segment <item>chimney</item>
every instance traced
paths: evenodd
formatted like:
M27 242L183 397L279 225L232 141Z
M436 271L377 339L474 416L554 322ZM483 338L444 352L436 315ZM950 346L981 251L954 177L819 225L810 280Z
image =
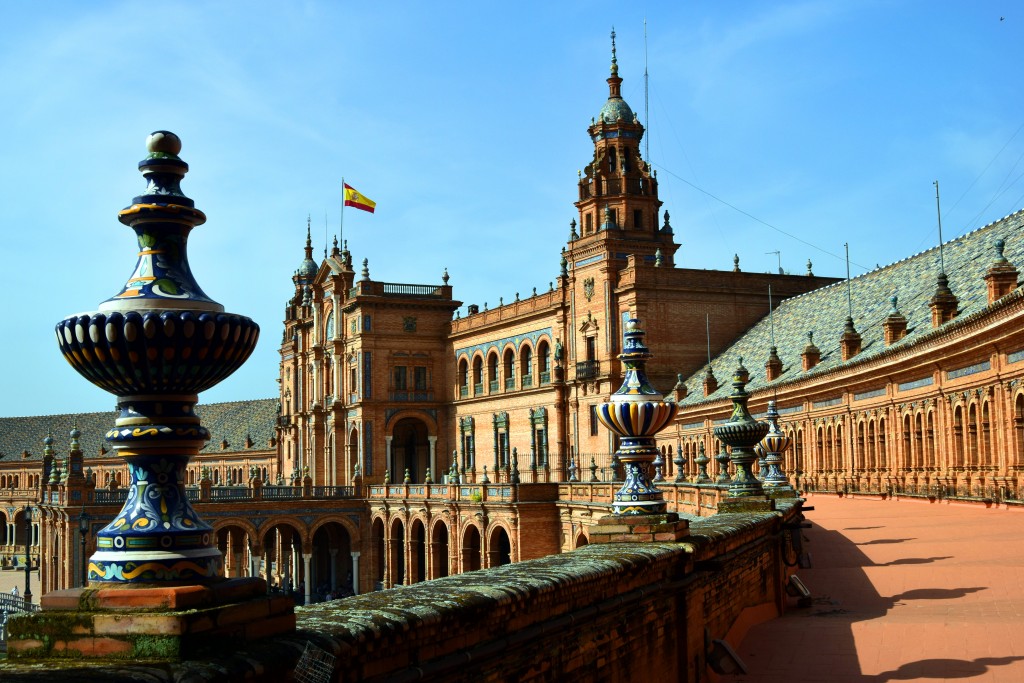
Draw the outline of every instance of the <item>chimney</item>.
M708 396L716 391L718 387L718 383L713 373L712 367L709 365L703 381L704 397Z
M843 333L840 340L842 359L845 363L860 352L862 339L860 334L855 329L852 317L848 316L845 323Z
M766 371L766 379L770 382L778 378L781 374L783 367L781 360L778 355L776 346L772 345L770 348L768 360L765 365Z
M883 324L884 336L885 346L889 346L905 337L907 332L908 321L897 308L897 296L895 295L890 298L891 304L891 309Z
M944 272L940 272L937 278L937 285L935 294L930 301L929 305L932 315L932 327L938 327L951 320L956 316L958 305L958 299L952 292L948 285L948 278Z
M802 363L802 369L805 373L815 367L820 361L821 354L819 348L814 344L813 337L813 331L808 331L808 343L805 347L801 355Z
M1005 243L1003 239L996 239L995 244L996 257L984 276L987 285L988 305L992 304L997 300L1012 292L1017 286L1018 271L1003 255Z
M688 390L683 380L682 374L677 374L677 382L672 391L674 397L674 401L678 404L688 395Z

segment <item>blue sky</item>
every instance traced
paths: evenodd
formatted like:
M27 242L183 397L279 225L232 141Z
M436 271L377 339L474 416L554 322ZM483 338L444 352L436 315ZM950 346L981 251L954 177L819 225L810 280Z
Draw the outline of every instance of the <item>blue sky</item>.
M209 218L190 239L191 265L201 287L230 311L251 316L264 329L259 349L237 374L200 398L206 402L275 396L282 314L302 252L308 213L318 254L322 254L326 221L332 236L338 229L341 177L379 204L375 215L346 211L344 231L357 262L367 257L374 280L437 284L446 266L460 301L493 305L553 281L574 210L576 174L593 152L585 129L607 97L610 27L616 26L623 95L644 121L644 17L648 23L650 153L681 249L676 260L683 267L728 269L736 252L745 271L775 269L777 249L787 270L803 273L809 257L817 274L843 276L843 242L849 242L854 275L928 248L937 241L934 179L942 184L944 237L951 238L1024 206L1024 13L1016 2L593 2L448 3L244 2L8 3L0 14L0 80L5 94L0 112L0 221L6 227L0 281L7 296L0 324L6 349L0 415L26 415L112 409L115 400L78 377L59 356L52 326L66 315L89 310L118 291L135 264L133 235L115 217L144 186L136 170L148 132L164 128L180 134L191 170L182 186Z

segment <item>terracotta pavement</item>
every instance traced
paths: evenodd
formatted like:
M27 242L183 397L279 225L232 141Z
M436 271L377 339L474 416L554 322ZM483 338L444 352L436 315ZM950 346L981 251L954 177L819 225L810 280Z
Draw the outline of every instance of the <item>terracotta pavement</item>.
M792 607L784 616L751 629L737 650L749 674L721 677L731 683L821 683L908 681L973 681L1024 682L1024 510L990 509L975 505L811 495L806 503L816 509L806 514L813 527L804 531L805 547L811 554L814 568L797 572L813 594L813 606L803 609Z

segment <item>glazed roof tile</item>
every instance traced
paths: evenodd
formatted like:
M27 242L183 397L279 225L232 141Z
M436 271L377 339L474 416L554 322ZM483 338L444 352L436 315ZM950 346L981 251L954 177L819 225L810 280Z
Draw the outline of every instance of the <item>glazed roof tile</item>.
M929 302L934 295L940 266L939 249L935 247L889 265L877 268L850 281L854 326L862 338L860 353L850 360L861 361L913 343L933 332ZM843 281L782 301L774 311L774 337L783 366L782 374L770 385L775 386L831 371L843 366L840 341L848 312L847 281ZM1012 265L1024 272L1024 209L943 244L943 256L950 289L958 299L958 314L945 327L987 308L987 288L983 276L996 259L995 241L1005 240L1004 255ZM764 365L770 352L772 320L767 315L711 362L719 387L706 398L703 394L703 378L707 370L706 364L684 381L689 393L679 404L686 406L724 399L731 393L731 374L742 358L751 375L746 390L754 391L768 387ZM890 297L898 296L898 310L907 320L907 335L901 340L886 348L883 324L892 309ZM803 372L801 354L806 346L808 331L813 331L814 342L821 352L821 362L809 372Z
M43 440L49 431L54 438L54 450L63 457L68 452L70 441L69 433L76 423L81 433L80 442L86 460L101 456L101 446L107 448L109 458L110 446L103 437L114 425L117 411L104 412L0 418L0 466L23 460L41 460L43 452ZM212 434L205 451L219 450L221 442L226 440L230 446L222 452L227 453L268 448L269 441L275 434L274 428L278 414L278 398L245 401L203 404L195 407L202 423ZM247 434L254 444L251 449L244 448ZM22 455L25 450L30 454L26 459Z

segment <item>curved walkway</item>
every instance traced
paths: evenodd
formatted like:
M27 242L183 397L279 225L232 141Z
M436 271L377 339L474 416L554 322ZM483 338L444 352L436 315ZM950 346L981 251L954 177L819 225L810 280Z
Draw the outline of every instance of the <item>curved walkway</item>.
M732 683L817 683L912 681L995 681L1013 683L1024 681L1024 510L987 509L982 506L811 495L806 504L816 508L805 515L813 527L804 531L805 547L812 555L814 568L797 572L814 596L811 608L791 608L783 617L750 629L738 651L749 674L721 677Z

